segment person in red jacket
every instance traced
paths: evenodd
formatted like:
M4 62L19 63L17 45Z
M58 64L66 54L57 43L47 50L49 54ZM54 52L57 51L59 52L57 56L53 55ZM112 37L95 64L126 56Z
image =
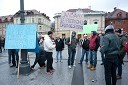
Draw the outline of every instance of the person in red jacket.
M96 31L92 31L91 33L90 44L89 42L90 55L90 67L89 65L88 69L93 70L95 70L97 62L97 51L99 47L99 43L100 39L97 35L97 32Z

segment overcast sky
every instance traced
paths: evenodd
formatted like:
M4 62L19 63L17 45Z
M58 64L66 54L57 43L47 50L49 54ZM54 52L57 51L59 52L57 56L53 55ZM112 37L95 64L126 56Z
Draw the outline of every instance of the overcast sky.
M24 0L24 9L27 10L35 9L43 13L46 13L47 17L48 15L52 21L54 20L53 17L55 13L62 13L60 12L65 11L69 9L80 8L88 8L88 6L91 6L92 11L93 10L102 11L109 12L113 11L113 8L116 7L128 12L128 0ZM20 0L0 0L0 16L11 15L15 14L20 8Z

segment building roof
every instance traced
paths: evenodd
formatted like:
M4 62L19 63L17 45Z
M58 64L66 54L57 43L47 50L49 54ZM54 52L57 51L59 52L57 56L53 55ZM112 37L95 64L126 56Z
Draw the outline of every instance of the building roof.
M85 15L92 15L90 14L95 15L99 14L98 15L100 14L105 15L105 12L103 11L96 11L92 10L89 8L82 8L84 9L79 8L77 9L68 9L67 12L79 12L84 14ZM54 15L54 19L56 17L60 17L61 15L61 13L55 13Z
M3 22L13 22L13 15L8 15L4 16L0 16L0 23Z
M94 12L96 11L86 8L84 9L77 8L79 9L70 9L66 11L69 12L73 12L82 11L83 13Z
M44 13L40 13L40 11L34 10L24 10L24 15L27 16L38 15L42 15L48 19L50 20L49 16L45 16L47 15ZM14 16L15 17L19 17L20 15L20 11L19 11L15 13Z
M106 16L104 17L109 18L128 18L128 12L124 11L120 9L117 9L115 6L114 11L106 13ZM120 14L121 14L121 15L120 16Z

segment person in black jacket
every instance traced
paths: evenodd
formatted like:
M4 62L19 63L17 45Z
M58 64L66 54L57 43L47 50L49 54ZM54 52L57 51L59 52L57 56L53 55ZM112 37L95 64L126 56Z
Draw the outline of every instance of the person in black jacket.
M56 64L58 61L58 55L60 52L60 61L62 64L62 51L64 48L64 43L62 39L61 40L60 36L57 36L57 39L55 40L56 48L56 60L57 58Z
M89 48L89 41L86 34L85 34L82 40L81 47L82 45L82 55L79 63L77 64L82 64L82 61L83 63L85 52L86 54L86 61L85 59L86 64L88 64L88 60Z
M108 25L105 29L105 34L103 38L103 43L101 47L100 51L105 54L104 62L104 66L105 76L106 85L116 85L117 80L116 75L116 71L118 64L118 59L120 48L120 42L118 36L114 33L114 29L113 25Z

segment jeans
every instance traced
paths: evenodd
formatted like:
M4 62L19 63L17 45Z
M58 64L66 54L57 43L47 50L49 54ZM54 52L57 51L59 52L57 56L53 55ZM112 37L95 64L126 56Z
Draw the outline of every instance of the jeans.
M68 56L69 54L68 61L68 66L73 65L74 64L74 60L76 52L76 49L74 49L68 48Z
M121 76L122 76L122 64L118 59L118 75Z
M116 75L116 71L118 63L118 57L116 56L110 56L113 58L107 58L109 59L105 58L104 63L105 73L105 77L106 85L116 85L116 80L117 82Z
M0 45L0 53L2 53L2 47Z
M101 52L101 55L102 63L104 63L104 53Z
M86 53L86 60L85 60L87 64L88 61L88 57L89 51L86 51L86 50L82 48L82 56L80 60L81 64L83 62L85 53Z
M121 76L122 76L122 70L123 58L124 58L126 53L124 53L119 56L118 57L118 68L117 66L118 70L118 75Z
M97 61L97 51L91 51L90 49L90 64L94 66L95 67L96 67Z
M8 49L8 62L11 63L11 57L12 53L10 49Z
M18 51L17 53L15 49L11 49L12 62L12 63L15 67L17 65L18 67L18 62L19 58ZM15 60L16 60L16 61L15 62ZM17 62L17 63L16 64L16 62Z
M56 58L58 62L58 55L60 52L60 62L62 59L62 51L56 51Z

